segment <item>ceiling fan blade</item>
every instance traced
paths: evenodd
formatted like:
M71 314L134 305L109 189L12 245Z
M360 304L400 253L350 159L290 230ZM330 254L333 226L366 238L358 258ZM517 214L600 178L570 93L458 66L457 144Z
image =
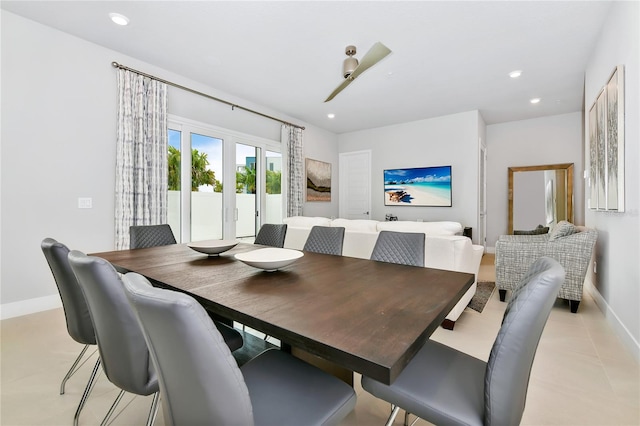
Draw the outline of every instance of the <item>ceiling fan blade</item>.
M369 68L371 67L391 53L391 50L380 42L376 42L364 56L357 67L353 71L329 96L324 102L329 102L344 89L357 77Z
M348 77L330 94L328 98L324 101L325 103L330 101L345 88L353 81L353 78L349 77Z
M350 77L354 79L381 60L391 53L390 49L380 42L378 42L373 45L360 61L358 65L353 72Z

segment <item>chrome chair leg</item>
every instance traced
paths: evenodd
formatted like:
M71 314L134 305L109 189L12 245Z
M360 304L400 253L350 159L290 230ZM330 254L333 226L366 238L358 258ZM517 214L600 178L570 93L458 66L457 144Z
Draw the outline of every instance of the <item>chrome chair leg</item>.
M90 377L82 396L77 409L75 413L73 422L74 426L78 426L79 417L82 410L93 388L95 381L95 379L101 363L101 359L99 357L93 369Z
M152 426L156 418L159 405L159 392L155 392L153 397L150 412L147 421L146 426ZM102 422L101 421L101 426L107 426L108 422L125 393L125 391L121 390L109 410Z
M110 408L100 425L105 426L115 410L115 409L121 400L125 392L124 390L121 390L116 398L116 399Z
M393 406L393 409L390 416L385 424L385 426L391 426L393 423L400 409L400 407L396 405L397 406Z
M153 398L149 415L146 426L152 426L155 421L156 415L157 415L159 398L159 392L156 392L153 397Z
M65 392L65 385L68 379L76 372L76 368L81 359L84 355L90 345L86 344L80 353L63 379L60 388L60 395L63 395Z
M420 418L421 417L416 416L415 420L410 423L412 424L409 424L409 416L412 414L407 411L405 411L404 414L404 426L412 426L416 424Z

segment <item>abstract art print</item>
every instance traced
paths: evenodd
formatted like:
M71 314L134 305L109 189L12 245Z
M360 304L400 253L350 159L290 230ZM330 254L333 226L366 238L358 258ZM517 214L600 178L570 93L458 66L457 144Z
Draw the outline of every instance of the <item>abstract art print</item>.
M599 93L589 112L589 138L588 142L589 162L589 183L590 187L588 205L590 209L608 211L624 212L624 92L623 88L624 76L624 66L617 66L612 73L607 83Z
M384 170L384 205L389 206L431 206L452 207L451 166L438 166L432 167L394 169Z
M331 202L331 164L324 162L307 158L305 162L306 170L306 201L310 201Z

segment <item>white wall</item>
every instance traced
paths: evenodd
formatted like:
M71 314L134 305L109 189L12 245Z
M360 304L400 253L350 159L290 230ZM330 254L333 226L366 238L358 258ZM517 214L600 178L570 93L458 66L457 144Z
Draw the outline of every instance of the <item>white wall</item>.
M339 192L338 177L338 136L327 131L323 131L318 129L318 131L309 134L305 133L303 153L305 158L309 158L329 163L331 164L331 202L305 202L303 208L303 216L338 217Z
M508 168L513 167L565 163L574 163L574 223L584 225L584 182L583 175L584 165L582 112L565 114L491 125L487 126L487 147L488 151L487 168L487 247L493 252L498 236L508 233Z
M637 358L640 358L640 257L640 174L638 170L640 162L639 102L640 94L640 67L639 62L640 42L640 2L614 2L597 44L587 65L585 81L585 102L587 111L616 65L625 65L625 213L599 212L586 209L585 220L587 226L596 228L599 233L596 252L597 274L593 277L596 288L593 292L594 297L611 323L634 351ZM583 129L589 129L588 116ZM585 161L588 161L588 150L585 154Z
M478 217L478 139L482 121L477 111L461 113L396 125L342 134L338 135L340 153L364 150L372 150L372 172L371 181L372 213L371 218L375 220L384 220L385 214L394 214L401 220L422 220L427 221L448 220L460 222L465 226L477 227ZM404 168L452 165L452 207L434 207L384 206L383 169Z
M111 250L114 246L114 197L117 84L115 70L110 63L114 61L236 103L307 127L305 134L305 150L321 160L334 162L337 169L336 135L298 121L293 118L202 85L153 66L7 12L1 11L2 94L1 223L1 243L0 302L3 308L3 317L18 304L45 298L56 300L57 292L53 279L39 247L41 239L52 236L72 248L88 252ZM171 113L230 129L274 140L280 140L280 124L273 121L174 89L169 88L169 109ZM77 209L77 197L92 197L93 209ZM337 198L327 210L327 216L337 214Z

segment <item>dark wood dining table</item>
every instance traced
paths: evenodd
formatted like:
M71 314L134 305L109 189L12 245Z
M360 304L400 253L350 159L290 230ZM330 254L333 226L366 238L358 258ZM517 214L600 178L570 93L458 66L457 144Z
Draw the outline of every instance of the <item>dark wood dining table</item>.
M215 314L243 324L279 339L288 346L300 349L344 368L373 378L390 385L419 350L474 281L473 274L394 264L349 257L304 252L303 257L278 271L268 272L255 268L235 259L235 254L265 247L251 244L242 243L218 256L210 256L194 251L185 244L179 244L142 249L92 253L111 262L120 273L136 272L148 278L154 285L188 293Z

